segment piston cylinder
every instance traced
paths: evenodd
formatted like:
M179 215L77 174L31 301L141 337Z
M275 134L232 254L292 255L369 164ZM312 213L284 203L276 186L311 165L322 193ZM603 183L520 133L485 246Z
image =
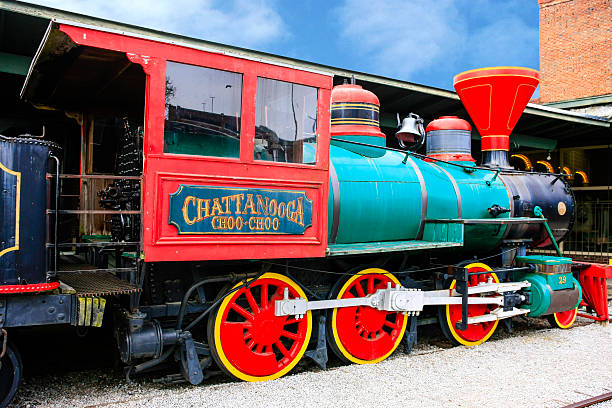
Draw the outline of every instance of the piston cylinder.
M534 273L530 273L517 278L521 280L528 281L531 285L529 289L530 294L530 304L523 306L530 309L529 316L534 317L552 314L573 309L578 306L582 298L581 288L577 280L570 274L546 275ZM558 289L556 291L553 287L558 285L560 281L569 284L570 288Z
M140 326L135 328L131 327L122 329L117 332L117 337L120 353L121 360L125 363L129 363L135 360L145 358L156 358L160 356L165 346L176 344L178 341L180 332L173 329L163 329L158 321L146 321Z

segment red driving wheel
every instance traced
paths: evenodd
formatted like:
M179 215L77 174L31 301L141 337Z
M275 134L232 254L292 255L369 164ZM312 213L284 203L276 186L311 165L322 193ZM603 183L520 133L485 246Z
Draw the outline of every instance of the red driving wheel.
M238 379L249 381L260 381L278 378L291 370L300 360L307 348L312 330L312 316L310 311L301 319L290 316L274 316L274 302L283 298L286 289L290 299L307 297L300 287L290 279L282 275L274 273L266 273L257 279L227 295L215 313L209 320L208 335L213 357L221 369Z
M567 329L571 327L575 321L577 316L578 310L578 306L576 308L566 311L554 313L554 314L547 317L552 326L563 329Z
M479 323L469 324L466 330L461 330L457 329L456 324L462 320L462 306L460 305L445 305L445 311L440 319L442 330L453 343L468 346L474 346L482 343L489 339L494 332L498 324L498 320ZM475 317L484 315L497 308L497 305L491 305L473 304L468 306L468 317ZM483 282L487 282L491 277L494 282L500 283L496 273L488 274L470 275L468 279L468 286L471 287ZM488 265L481 263L472 263L465 266L469 272L483 272L492 270ZM449 289L454 289L457 281L453 280L450 285Z
M374 363L384 360L395 350L401 341L406 328L407 319L403 313L382 311L369 307L359 306L333 309L328 320L328 338L331 348L342 360L359 364ZM379 289L385 289L390 282L394 286L400 282L392 275L383 269L371 268L357 273L344 282L334 293L336 299L345 299L364 296L375 293Z

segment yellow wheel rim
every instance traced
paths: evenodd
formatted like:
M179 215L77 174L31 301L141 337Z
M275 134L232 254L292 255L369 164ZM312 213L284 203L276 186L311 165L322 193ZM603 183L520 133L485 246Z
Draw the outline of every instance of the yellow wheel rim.
M376 334L381 333L380 337L365 339L373 343L377 342L386 346L379 349L378 354L370 358L360 358L356 356L354 352L348 351L351 349L357 350L361 347L367 347L367 341L360 341L355 335L355 333L350 333L355 343L351 344L343 344L343 337L346 342L348 335L347 330L352 330L345 316L338 315L353 314L357 313L357 307L352 308L344 308L339 312L338 308L332 310L332 320L331 324L334 344L337 350L346 360L358 364L371 364L379 362L390 356L396 349L400 343L404 335L408 319L407 317L400 313L396 313L392 314L391 318L395 317L395 329L391 330L391 334L383 331ZM375 268L370 268L361 271L349 278L339 290L336 298L341 300L347 291L358 284L361 285L360 280L373 278L374 288L386 287L387 283L400 284L399 280L394 276L383 269ZM370 321L380 319L386 312L379 311L375 309L367 307L365 313L370 315ZM364 291L370 294L370 288L366 287ZM367 285L372 285L372 281L368 281ZM385 325L386 319L381 323ZM383 339L384 335L389 337ZM365 319L366 315L361 317ZM359 346L356 342L360 342Z
M557 326L562 329L567 329L571 327L574 323L576 319L577 315L578 307L575 308L568 311L555 313L553 314L553 318L556 325Z
M446 305L446 322L453 339L465 346L475 346L483 343L491 337L495 331L498 324L499 320L495 321L487 333L481 339L474 341L467 340L456 330L455 325L456 321L454 322L451 314L451 306L457 306L455 305ZM472 263L465 266L467 270L479 268L485 271L492 271L492 268L483 263ZM490 273L496 283L499 283L499 279L495 273ZM456 285L456 280L453 280L450 285L449 289L454 289Z
M250 289L264 284L278 288L266 305L264 303L264 294L260 295L259 305L252 294L248 296L245 288L241 288L225 297L218 309L214 318L214 340L211 345L214 349L217 363L234 376L239 379L250 382L271 380L281 377L295 367L307 349L312 331L312 315L310 311L299 321L289 323L293 317L289 316L276 317L271 315L269 308L274 309L274 300L279 299L278 293L281 288L289 287L290 298L300 297L308 299L302 289L292 280L282 275L274 273L266 273L255 280L250 280ZM240 343L241 339L227 338L227 334L223 334L226 326L230 327L227 318L229 309L236 307L233 302L244 294L245 298L251 298L248 303L253 307L246 311L254 316L251 325L244 329L248 333L249 329L259 328L260 337L270 338L270 333L265 333L266 330L278 330L278 326L287 333L283 328L283 324L298 324L297 338L291 349L283 349L291 355L283 358L289 360L282 364L282 360L278 362L278 370L264 375L253 375L252 371L258 371L257 363L258 359L269 362L271 356L269 352L253 352L253 361L249 362L248 358L243 354L240 359L234 358L230 355L234 350L224 350L223 343L233 342L243 353L245 348ZM273 350L273 344L264 346ZM281 346L276 346L277 354ZM267 355L267 359L261 358L262 355ZM234 288L238 287L243 283L238 283ZM245 334L245 341L255 337L247 338ZM249 303L254 299L256 304ZM289 335L296 335L289 331ZM259 313L255 312L259 307ZM266 288L266 299L268 293Z

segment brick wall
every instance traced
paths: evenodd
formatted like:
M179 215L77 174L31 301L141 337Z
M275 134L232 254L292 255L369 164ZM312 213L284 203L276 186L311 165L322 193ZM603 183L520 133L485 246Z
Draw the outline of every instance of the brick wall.
M540 60L541 80L540 103L564 101L593 96L612 94L612 0L538 0L540 9L539 15L540 35Z

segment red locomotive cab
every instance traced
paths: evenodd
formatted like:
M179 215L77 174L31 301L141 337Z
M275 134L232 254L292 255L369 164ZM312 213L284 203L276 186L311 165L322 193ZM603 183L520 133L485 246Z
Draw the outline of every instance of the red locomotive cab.
M148 163L145 169L145 200L144 247L146 260L252 259L324 256L326 247L329 143L329 105L331 80L329 76L211 54L204 60L190 50L180 57L165 63L165 73L160 68L157 80L166 84L162 91L148 96L154 106L148 114L151 122L149 138ZM234 72L227 71L227 66L234 67Z
M142 209L142 246L145 261L183 261L315 257L325 256L327 241L327 213L331 74L303 70L211 52L69 24L54 24L50 35L61 39L72 47L79 47L103 62L128 61L129 71L146 77L144 119ZM85 68L86 60L78 60L71 69ZM134 93L115 87L115 94L122 91L132 98ZM54 46L48 41L41 54L45 59L46 48ZM27 99L31 92L29 87L24 94Z

